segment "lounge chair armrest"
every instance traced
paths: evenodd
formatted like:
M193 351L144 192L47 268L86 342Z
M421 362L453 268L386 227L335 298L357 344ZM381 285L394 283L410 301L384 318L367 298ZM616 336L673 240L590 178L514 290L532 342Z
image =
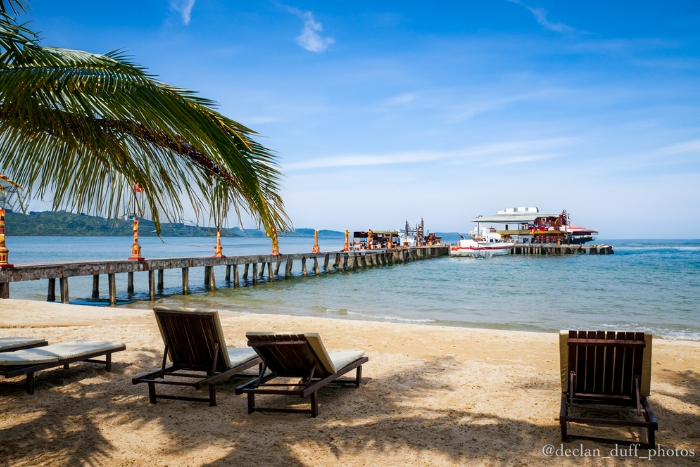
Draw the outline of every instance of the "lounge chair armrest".
M575 389L575 384L574 386L576 375L577 374L573 371L570 372L569 389L569 399L570 411L573 407L573 400Z
M658 422L656 418L646 397L642 397L641 400L642 405L643 405L647 420L652 423L654 424L654 429L658 429Z

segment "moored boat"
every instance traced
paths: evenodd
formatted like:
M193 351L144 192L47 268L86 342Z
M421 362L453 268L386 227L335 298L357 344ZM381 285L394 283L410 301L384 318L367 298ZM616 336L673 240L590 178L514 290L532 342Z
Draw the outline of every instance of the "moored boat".
M480 231L478 225L474 231L469 233L470 239L466 239L462 238L456 245L450 248L450 256L486 257L509 254L514 244L513 242L506 242L500 234L494 228L490 228Z

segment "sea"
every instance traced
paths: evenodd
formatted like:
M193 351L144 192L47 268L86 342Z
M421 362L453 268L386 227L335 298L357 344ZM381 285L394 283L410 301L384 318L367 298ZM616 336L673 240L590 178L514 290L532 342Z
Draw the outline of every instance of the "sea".
M445 257L342 273L313 275L309 261L309 276L303 278L299 261L295 263L291 279L278 278L273 282L243 283L239 289L226 282L224 266L215 268L216 291L204 288L203 268L191 268L190 273L190 295L181 295L181 270L164 270L164 292L158 294L156 302L165 305L212 308L247 313L262 313L463 327L552 332L564 329L617 330L642 330L667 339L700 340L700 240L597 240L614 246L615 255L507 256L487 258L455 258ZM123 259L130 255L131 237L8 237L7 242L12 263ZM141 237L142 255L149 258L208 256L213 254L214 239L207 237L167 238ZM130 307L149 308L147 273L135 273L135 295L127 296L127 274L117 274L118 299ZM268 254L271 249L269 238L222 238L224 255ZM47 280L11 283L11 298L46 301ZM70 296L73 303L88 304L92 289L92 276L70 278ZM314 239L305 237L280 238L281 253L311 252ZM319 239L321 251L337 251L342 247L343 237ZM101 279L101 299L107 299L107 277Z

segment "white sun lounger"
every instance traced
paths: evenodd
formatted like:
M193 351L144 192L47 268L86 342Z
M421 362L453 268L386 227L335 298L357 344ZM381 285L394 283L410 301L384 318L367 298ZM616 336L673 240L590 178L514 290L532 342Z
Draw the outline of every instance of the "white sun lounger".
M111 371L111 353L125 350L125 344L105 341L81 340L74 341L34 348L28 348L0 353L0 374L8 378L26 375L25 388L28 394L34 394L34 372L61 366L67 369L71 363L82 361L105 364L107 372ZM92 359L103 355L107 358L103 361ZM3 383L2 386L18 387L16 384Z
M263 362L258 378L237 388L236 394L248 394L248 414L257 411L296 412L309 413L315 418L318 413L317 390L331 383L353 383L356 387L360 386L362 374L362 365L368 361L363 351L330 352L326 350L318 333L295 333L247 332L248 345L255 350ZM255 406L255 394L272 394L296 396L303 398L310 397L311 410L286 408L282 409L260 408ZM302 378L300 383L265 383L276 378ZM338 378L356 368L356 377L351 380ZM271 370L270 374L265 374L267 369Z
M45 339L41 338L17 337L0 337L0 352L6 352L38 347L49 345Z
M131 379L133 384L147 383L149 390L149 403L156 403L158 399L165 399L204 402L208 402L212 406L216 406L216 384L234 377L252 377L241 372L262 363L255 351L249 348L233 348L227 347L219 317L218 311L181 308L155 307L154 312L165 347L160 369ZM209 397L205 398L163 394L156 393L156 384L165 385L189 386L199 390L209 388ZM165 366L168 356L172 362L172 366ZM192 378L192 382L181 381L184 378Z

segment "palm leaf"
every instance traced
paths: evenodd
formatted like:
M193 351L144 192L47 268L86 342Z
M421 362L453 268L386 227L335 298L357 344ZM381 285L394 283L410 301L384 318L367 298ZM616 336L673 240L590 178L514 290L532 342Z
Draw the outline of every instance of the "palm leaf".
M38 197L52 196L55 207L113 216L134 212L145 214L153 219L159 232L161 215L171 221L181 221L183 211L182 198L187 197L198 217L207 213L219 226L232 208L238 217L243 209L268 229L291 227L279 193L280 172L274 154L254 140L255 132L215 111L213 102L187 91L157 81L142 68L132 63L119 50L102 55L72 50L40 47L25 26L3 26L12 18L0 12L0 47L5 51L0 57L0 169ZM132 189L134 182L144 191L143 201Z

